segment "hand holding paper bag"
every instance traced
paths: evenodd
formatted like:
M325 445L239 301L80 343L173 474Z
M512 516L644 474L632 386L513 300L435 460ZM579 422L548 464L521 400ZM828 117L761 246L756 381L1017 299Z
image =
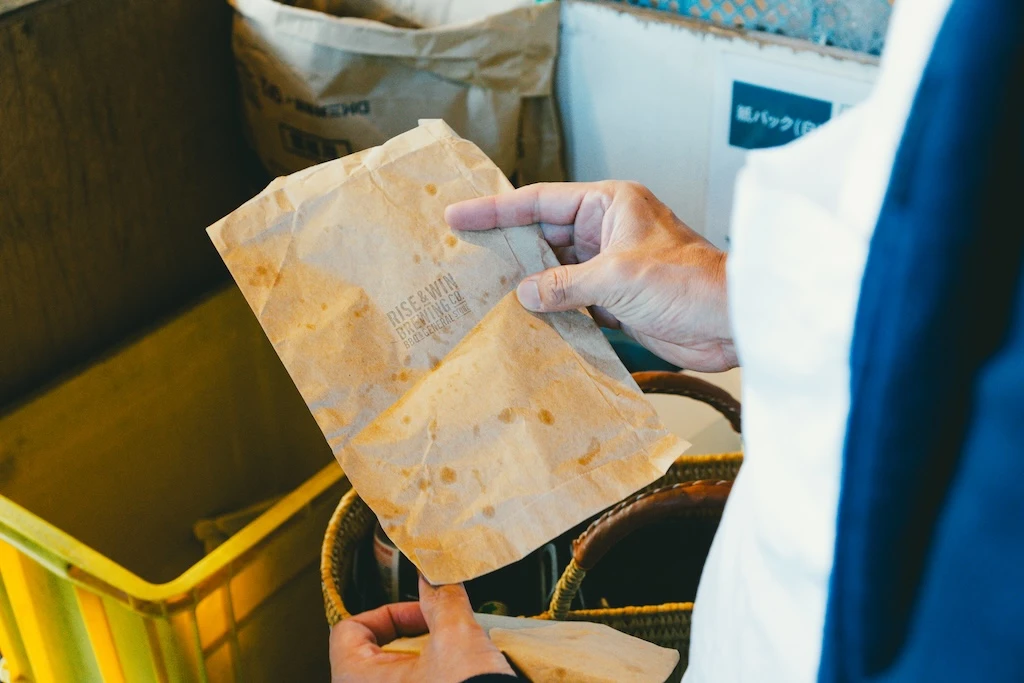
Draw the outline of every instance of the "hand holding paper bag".
M420 601L386 605L339 622L331 631L330 646L333 681L430 681L459 683L479 674L512 674L511 661L526 680L537 682L552 681L588 683L662 683L670 678L679 661L679 653L622 633L606 625L582 622L554 622L542 620L473 614L463 586L430 587L420 580Z
M538 227L454 234L443 221L444 207L456 201L511 190L511 184L480 150L440 121L428 121L378 147L274 181L264 192L209 229L210 236L296 384L354 487L378 516L387 534L434 584L467 580L518 560L543 543L659 477L687 446L665 429L591 319L578 311L534 315L520 306L513 290L524 276L558 264Z
M738 366L730 327L725 276L725 255L687 225L642 185L621 180L584 183L540 183L495 196L476 198L447 207L446 220L456 230L480 230L539 223L563 265L528 277L518 285L518 297L525 308L537 312L563 311L587 307L601 326L622 330L663 359L690 370L720 372Z

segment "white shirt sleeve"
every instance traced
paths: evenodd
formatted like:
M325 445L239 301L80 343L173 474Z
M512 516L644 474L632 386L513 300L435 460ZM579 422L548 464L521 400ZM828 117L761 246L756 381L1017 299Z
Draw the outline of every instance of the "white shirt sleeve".
M737 181L728 269L731 322L742 367L745 459L704 568L693 614L687 683L811 683L816 680L833 549L843 446L849 405L849 352L861 278L873 229L917 84L950 0L901 0L894 15L882 68L874 92L864 103L809 135L783 147L751 153Z

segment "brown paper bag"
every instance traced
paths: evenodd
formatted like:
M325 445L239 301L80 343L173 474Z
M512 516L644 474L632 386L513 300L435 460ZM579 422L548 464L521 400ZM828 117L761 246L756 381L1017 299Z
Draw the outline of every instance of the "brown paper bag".
M541 620L477 615L477 619L495 644L528 680L538 683L549 681L573 683L663 683L672 675L679 661L679 651L662 647L620 632L605 625L586 622L553 622ZM398 639L384 646L384 651L409 654L420 654L430 635Z
M553 99L553 74L557 49L559 12L558 3L537 4L532 0L302 0L286 3L275 0L229 0L236 10L232 43L243 92L243 108L253 144L268 170L281 175L379 144L412 127L422 118L443 117L462 135L478 144L508 176L515 176L519 184L563 179L560 131Z
M673 649L665 648L617 631L606 625L583 622L556 622L537 629L515 629L493 628L489 633L491 640L528 679L535 682L556 681L570 683L662 683L672 674L679 661L679 652Z
M297 386L354 487L379 518L388 536L434 584L468 580L520 559L540 545L661 476L688 444L667 432L593 321L582 312L535 315L520 307L514 289L523 276L557 264L538 227L455 234L445 224L442 211L454 201L511 190L502 172L473 144L458 137L443 121L429 121L377 148L276 180L264 192L209 229L209 234Z

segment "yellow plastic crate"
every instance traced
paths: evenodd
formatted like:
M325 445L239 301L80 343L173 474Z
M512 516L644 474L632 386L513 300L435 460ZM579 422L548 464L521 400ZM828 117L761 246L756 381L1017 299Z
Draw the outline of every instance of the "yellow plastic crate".
M241 296L232 287L0 418L0 651L12 680L40 683L214 681L311 681L328 679L327 630L321 603L317 560L326 522L348 484L306 408ZM234 512L276 496L284 497L207 555L191 531L195 522Z

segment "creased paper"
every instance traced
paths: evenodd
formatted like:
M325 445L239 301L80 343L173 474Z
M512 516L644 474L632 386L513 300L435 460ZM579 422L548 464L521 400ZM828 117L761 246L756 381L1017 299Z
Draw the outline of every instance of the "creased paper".
M679 661L679 651L662 647L615 630L606 625L587 622L553 622L544 620L477 615L477 619L495 644L528 680L536 682L556 681L570 683L663 683L671 676ZM429 634L417 637L398 639L384 646L384 651L419 655L428 642Z
M417 119L443 116L456 130L482 147L507 175L515 175L519 184L563 179L560 126L554 102L553 85L559 30L559 4L526 0L229 0L236 10L232 38L249 137L264 165L275 174L285 174L382 143L416 124Z
M536 315L521 308L513 291L522 277L558 263L537 226L456 234L443 222L444 207L456 201L511 190L505 175L473 144L458 137L443 121L433 120L370 150L277 179L262 193L210 228L208 232L358 493L376 513L390 538L434 584L467 580L512 563L559 534L658 478L687 446L664 427L592 320L581 311Z
M602 624L582 622L554 622L544 627L535 629L514 629L494 628L489 631L490 639L528 679L535 682L554 681L569 683L663 683L672 673L679 661L679 652L627 635Z

